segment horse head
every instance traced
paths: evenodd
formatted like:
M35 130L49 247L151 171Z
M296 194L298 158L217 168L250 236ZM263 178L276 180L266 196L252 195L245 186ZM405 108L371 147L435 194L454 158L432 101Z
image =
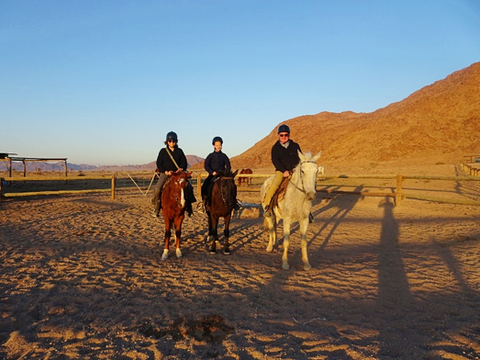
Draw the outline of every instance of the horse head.
M170 175L167 185L169 186L169 191L172 198L176 199L178 206L183 208L185 205L185 189L188 184L188 179L191 178L191 173L182 170L178 170Z
M295 172L297 173L301 183L301 187L305 193L308 200L314 200L316 193L316 182L319 168L316 162L320 157L321 151L314 156L310 152L304 153L298 151L300 161Z

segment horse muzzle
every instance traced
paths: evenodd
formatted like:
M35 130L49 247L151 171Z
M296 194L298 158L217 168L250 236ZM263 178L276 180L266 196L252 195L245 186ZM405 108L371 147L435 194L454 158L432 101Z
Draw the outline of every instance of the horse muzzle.
M311 201L315 198L316 194L316 192L308 192L307 191L306 196L309 201Z

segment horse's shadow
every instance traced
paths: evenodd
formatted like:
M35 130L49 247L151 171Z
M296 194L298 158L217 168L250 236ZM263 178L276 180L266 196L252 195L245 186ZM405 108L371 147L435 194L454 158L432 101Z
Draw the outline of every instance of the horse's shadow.
M325 221L323 225L312 237L309 242L310 245L317 239L324 230L332 224L331 229L327 235L325 236L325 240L319 250L324 250L335 231L340 224L343 220L359 201L365 197L361 196L357 196L353 197L349 195L349 200L352 200L347 202L343 201L339 201L340 195L335 197L324 206L317 210L313 212L314 217L315 217L322 213L330 210L336 208L337 210L334 215L330 217ZM361 192L364 186L360 185L355 188L354 192ZM320 202L324 199L322 199L318 202Z

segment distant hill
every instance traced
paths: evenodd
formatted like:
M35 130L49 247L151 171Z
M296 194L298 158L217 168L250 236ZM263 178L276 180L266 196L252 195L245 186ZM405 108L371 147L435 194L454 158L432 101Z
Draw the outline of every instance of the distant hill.
M317 152L322 150L321 163L363 163L405 160L411 159L417 161L431 162L442 161L446 162L461 159L463 155L480 154L480 61L414 93L405 99L370 113L358 113L350 112L336 113L324 112L314 115L307 115L294 118L284 122L291 128L293 140L299 143L303 151ZM277 139L276 131L278 124L268 135L243 153L231 159L233 168L271 168L270 153L271 147Z

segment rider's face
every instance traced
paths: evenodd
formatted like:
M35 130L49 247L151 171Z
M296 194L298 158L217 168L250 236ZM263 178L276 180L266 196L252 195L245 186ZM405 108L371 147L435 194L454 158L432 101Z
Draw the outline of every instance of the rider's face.
M283 144L285 144L289 139L289 133L285 132L282 132L278 134L279 138L279 141Z
M213 145L214 147L214 151L216 152L220 152L218 151L222 150L222 143L219 141L215 141L214 145Z

